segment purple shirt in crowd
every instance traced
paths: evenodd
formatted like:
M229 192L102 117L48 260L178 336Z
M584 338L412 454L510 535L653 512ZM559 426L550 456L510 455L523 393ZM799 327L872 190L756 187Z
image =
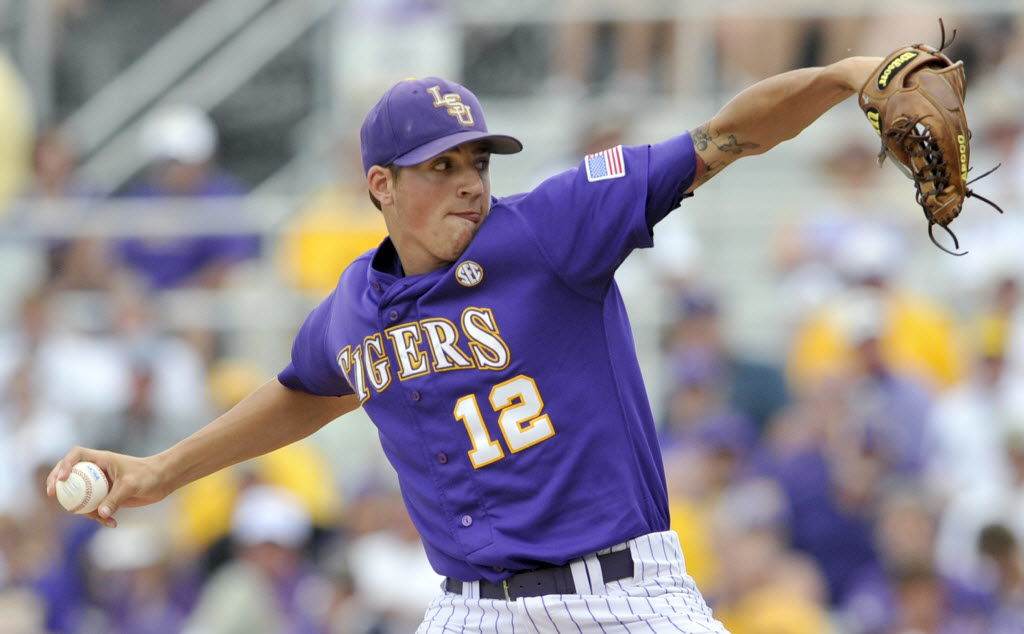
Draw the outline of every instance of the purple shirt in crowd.
M651 226L678 205L695 172L695 152L688 133L657 145L620 148L625 173L615 177L617 153L550 178L529 193L492 200L492 209L470 245L455 263L423 275L405 276L390 239L346 268L332 294L310 314L294 341L292 361L278 376L284 386L318 395L356 394L378 429L384 451L397 472L405 502L436 572L463 580L500 580L517 571L565 561L647 533L669 529L669 515L661 455L626 313L613 273L634 248L652 246Z
M205 267L216 262L232 262L258 256L260 251L260 236L253 234L218 234L161 238L131 238L118 241L116 247L117 254L122 263L145 279L154 290L161 290L179 286ZM241 196L246 193L241 183L226 174L214 173L192 196L198 200ZM154 198L165 197L170 195L144 182L126 192L125 197Z

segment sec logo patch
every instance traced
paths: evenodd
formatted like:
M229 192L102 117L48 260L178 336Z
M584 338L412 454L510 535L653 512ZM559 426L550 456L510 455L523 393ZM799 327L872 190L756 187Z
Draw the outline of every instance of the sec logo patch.
M475 286L481 282L483 278L483 270L481 266L474 261L467 260L458 265L455 272L455 277L458 283L466 287L470 287Z

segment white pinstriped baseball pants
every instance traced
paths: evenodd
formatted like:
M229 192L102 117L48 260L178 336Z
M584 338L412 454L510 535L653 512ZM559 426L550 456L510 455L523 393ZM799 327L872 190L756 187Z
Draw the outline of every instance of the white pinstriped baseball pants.
M462 595L444 592L431 603L416 634L546 634L568 632L583 634L675 633L696 634L728 634L723 625L715 620L691 577L686 572L678 537L674 531L648 534L570 563L578 594L520 598L512 602L476 598L479 593L478 582L464 583ZM634 563L634 577L604 584L596 555L629 547Z

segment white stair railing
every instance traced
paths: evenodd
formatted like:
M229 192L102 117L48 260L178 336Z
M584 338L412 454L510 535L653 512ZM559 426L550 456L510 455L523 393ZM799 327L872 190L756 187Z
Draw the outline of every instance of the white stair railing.
M232 94L285 48L293 43L314 24L333 11L337 4L336 0L288 0L275 3L257 16L243 29L234 34L229 41L201 62L186 76L167 88L152 106L175 103L187 103L206 109L211 109ZM82 178L108 192L123 184L139 167L137 140L143 121L141 117L126 125L122 124L102 149L84 162L79 170Z
M64 127L75 141L82 155L89 155L100 149L104 142L130 121L135 118L155 99L177 83L198 63L219 47L228 38L267 6L272 0L211 0L197 9L175 29L162 38L143 55L66 119Z

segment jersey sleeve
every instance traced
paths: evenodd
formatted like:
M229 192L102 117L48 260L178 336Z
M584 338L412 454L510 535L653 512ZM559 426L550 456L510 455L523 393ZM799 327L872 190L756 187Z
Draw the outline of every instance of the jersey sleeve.
M589 294L600 295L617 268L633 249L653 246L652 226L680 203L695 174L695 152L688 133L656 145L622 146L585 158L578 167L552 177L521 198L515 206L542 251L553 267L566 282Z
M291 362L278 375L278 379L286 388L323 396L342 396L354 393L329 350L326 341L328 329L331 323L336 290L308 315L293 342Z
M654 225L679 206L683 198L690 196L683 193L693 183L696 173L696 153L690 134L686 133L663 142L650 146L649 159L646 213L649 228L653 229Z

